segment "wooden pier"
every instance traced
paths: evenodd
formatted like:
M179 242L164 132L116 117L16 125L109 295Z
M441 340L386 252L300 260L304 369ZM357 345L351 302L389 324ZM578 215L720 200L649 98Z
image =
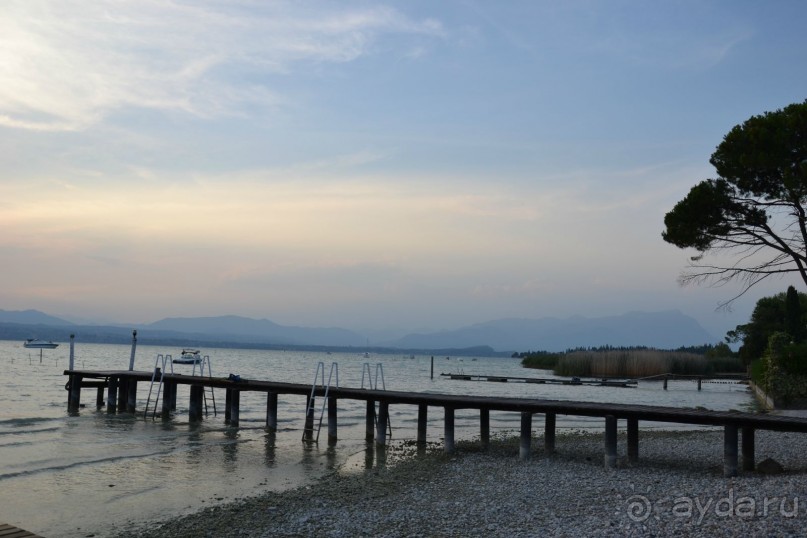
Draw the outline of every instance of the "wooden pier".
M489 411L515 412L521 414L520 457L527 460L531 454L533 416L539 414L544 416L544 452L551 455L555 449L556 415L595 417L605 419L604 462L607 467L615 467L617 459L617 422L624 419L627 424L627 455L630 463L639 459L639 422L644 421L715 426L724 428L724 476L736 476L738 472L738 441L741 433L742 471L753 471L755 467L755 450L754 435L756 430L790 431L807 433L807 419L803 418L735 412L672 408L668 407L519 398L440 394L316 386L278 382L166 374L164 379L161 415L168 419L176 401L176 386L190 385L189 421L203 420L203 401L205 390L212 387L226 390L225 423L238 427L240 392L266 392L266 426L271 432L277 429L278 399L280 395L298 395L317 398L327 397L328 443L335 443L337 438L337 402L341 399L365 401L367 405L366 420L366 439L386 446L390 405L412 405L418 408L417 442L424 446L426 442L428 407L444 408L444 448L447 453L455 451L454 420L456 409L479 409L481 442L485 445L490 442ZM106 406L108 412L135 412L137 383L152 381L153 372L65 370L68 377L68 409L73 412L79 410L82 387L88 386L99 391L107 389L106 401L96 398L98 408ZM303 436L310 440L313 432L313 417L307 418Z
M557 377L551 378L522 377L468 374L463 374L441 373L441 377L446 377L452 380L500 382L543 384L575 385L596 386L621 387L633 387L637 385L637 381L628 379L586 378L573 377L569 378L561 378Z
M479 374L449 373L441 373L441 377L446 377L452 380L525 383L542 384L599 386L612 387L636 387L639 381L663 381L663 389L668 390L668 381L696 381L698 390L702 389L702 383L733 384L747 384L749 380L748 375L738 374L698 375L662 374L636 379L603 378L559 377L546 378L528 377L500 376Z

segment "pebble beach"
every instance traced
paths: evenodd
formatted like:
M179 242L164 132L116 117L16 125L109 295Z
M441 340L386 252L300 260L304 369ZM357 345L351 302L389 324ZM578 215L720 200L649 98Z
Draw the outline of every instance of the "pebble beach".
M505 436L494 440L486 451L473 441L458 443L456 453L446 455L438 444L419 451L407 441L387 448L384 462L366 469L362 462L351 462L313 484L280 493L268 493L207 508L185 516L159 522L121 521L111 533L118 538L160 538L311 536L333 537L476 536L802 536L807 525L807 434L758 431L756 435L757 462L771 457L785 469L779 474L743 473L734 478L723 478L723 433L713 431L641 433L639 462L630 466L625 456L625 437L619 439L620 458L616 469L604 468L602 433L565 433L557 435L556 452L550 456L543 453L540 436L533 440L533 454L527 462L518 459L518 438Z

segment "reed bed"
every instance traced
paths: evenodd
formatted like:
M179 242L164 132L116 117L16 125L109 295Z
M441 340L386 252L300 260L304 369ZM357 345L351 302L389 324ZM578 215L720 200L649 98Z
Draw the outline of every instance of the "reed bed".
M739 360L725 359L717 360L693 353L644 349L638 350L576 351L567 353L560 357L554 369L555 375L568 376L614 377L640 378L670 373L682 375L704 375L729 371L742 371L742 366Z

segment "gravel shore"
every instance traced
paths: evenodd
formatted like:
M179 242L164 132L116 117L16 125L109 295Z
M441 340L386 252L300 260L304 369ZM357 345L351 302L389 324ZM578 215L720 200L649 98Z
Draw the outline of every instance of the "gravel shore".
M517 438L495 440L486 452L473 442L458 443L457 452L448 456L436 445L420 453L409 443L387 448L386 463L369 468L352 463L312 485L285 492L267 494L203 510L184 517L138 527L136 522L123 523L118 538L167 538L309 536L336 537L373 536L670 536L802 536L807 525L807 435L760 431L756 433L757 462L772 457L785 468L782 474L744 473L734 479L722 477L723 431L641 433L639 462L631 466L621 457L618 470L604 468L602 434L559 433L554 456L544 455L540 438L533 440L534 454L529 461L519 461ZM625 455L625 438L619 437L620 454Z

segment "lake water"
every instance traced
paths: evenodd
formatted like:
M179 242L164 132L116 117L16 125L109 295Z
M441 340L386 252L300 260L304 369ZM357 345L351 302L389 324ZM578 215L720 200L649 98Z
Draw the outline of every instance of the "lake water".
M20 342L0 340L0 519L47 537L105 536L130 524L164 518L269 490L281 490L305 484L334 469L362 469L375 463L365 441L365 403L340 400L338 409L339 441L335 447L326 446L327 426L323 426L322 441L316 445L301 443L305 404L303 396L281 396L278 408L279 432L271 435L264 430L266 398L263 393L242 393L239 429L226 426L223 419L224 390L216 393L219 414L207 416L199 425L187 421L188 387L180 386L176 414L168 421L143 416L149 384L138 384L138 413L118 415L95 409L95 389L83 389L81 401L87 405L74 415L67 414L64 370L68 368L69 346L66 342L53 350L44 350L41 362L38 350L25 349ZM386 389L393 390L625 403L747 411L756 409L753 399L745 385L705 383L699 392L695 382L675 381L664 391L661 382L640 382L637 388L627 388L454 381L439 376L440 372L525 377L550 377L552 372L522 369L519 359L434 357L435 379L430 378L431 356L373 355L367 359L359 354L229 349L207 349L214 376L237 374L245 378L311 384L321 361L329 371L331 363L337 362L340 387L360 387L365 363L375 373L377 363L382 365ZM128 345L75 344L75 369L127 370L131 349ZM417 407L391 405L392 442L416 439ZM134 370L153 370L157 353L179 355L180 349L138 345ZM456 440L478 437L478 411L456 411ZM491 433L517 431L521 422L518 413L491 413ZM603 420L557 416L558 429L603 429ZM442 409L429 407L428 441L441 442L443 433ZM640 423L640 428L695 428L668 424ZM190 373L193 367L175 365L176 373ZM540 420L533 427L540 432Z

